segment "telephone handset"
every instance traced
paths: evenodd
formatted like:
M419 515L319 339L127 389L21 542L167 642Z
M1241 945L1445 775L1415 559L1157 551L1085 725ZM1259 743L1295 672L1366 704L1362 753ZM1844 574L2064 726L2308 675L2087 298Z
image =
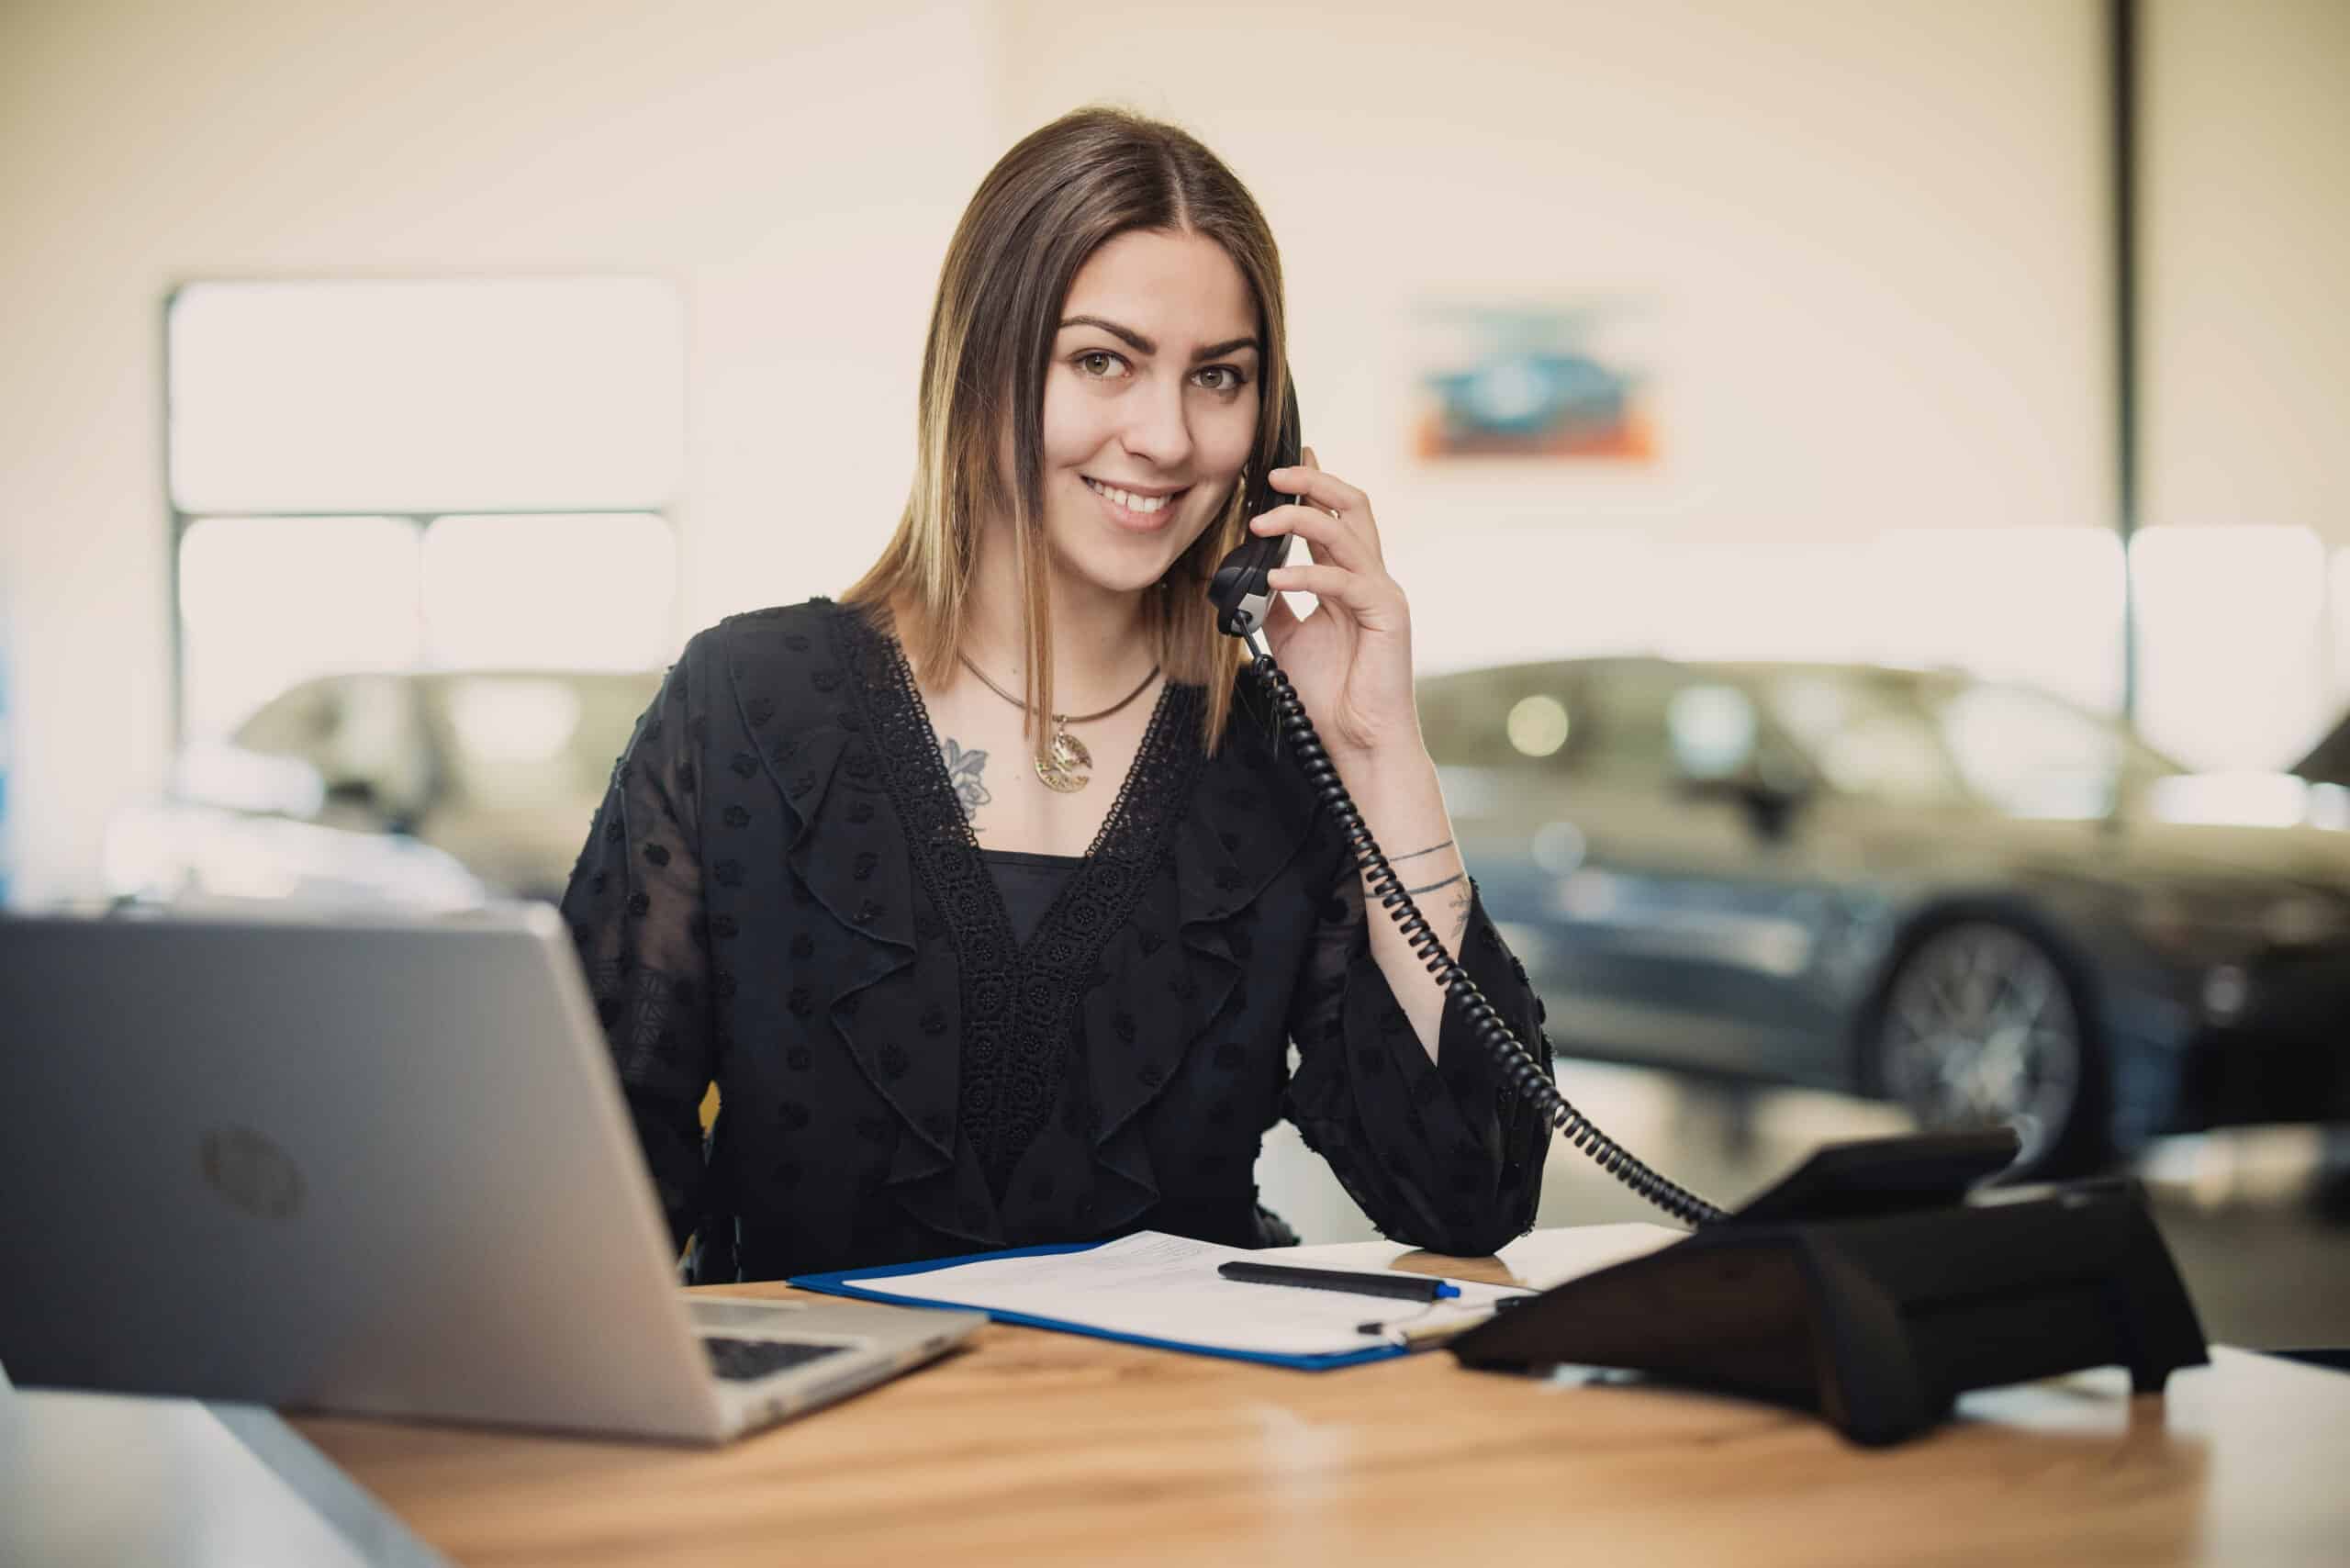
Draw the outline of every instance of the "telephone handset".
M1253 655L1251 666L1273 700L1288 745L1344 832L1359 866L1370 879L1370 895L1390 913L1417 957L1448 992L1448 1005L1461 1007L1472 1031L1520 1097L1540 1104L1563 1137L1641 1197L1686 1225L1706 1226L1724 1218L1724 1212L1660 1175L1617 1144L1565 1098L1449 951L1409 894L1361 818L1291 685L1259 636L1274 596L1267 576L1282 559L1289 536L1250 534L1226 556L1210 581L1219 630L1247 641ZM1294 499L1270 485L1270 471L1298 465L1302 451L1301 422L1293 382L1288 376L1270 449L1250 470L1247 517L1253 518Z
M1362 820L1293 689L1259 637L1287 535L1250 536L1218 566L1208 589L1221 631L1247 641L1289 747L1344 833L1370 887L1517 1094L1540 1105L1563 1136L1632 1191L1698 1233L1665 1249L1527 1298L1450 1344L1462 1365L1520 1370L1563 1362L1628 1368L1814 1409L1862 1443L1897 1442L1942 1420L1962 1391L2117 1362L2129 1366L2137 1392L2161 1390L2169 1371L2206 1361L2199 1322L2135 1186L2117 1182L1975 1205L1967 1193L2014 1159L2019 1143L2010 1130L1882 1138L1819 1149L1804 1167L1730 1215L1663 1178L1612 1140L1563 1096L1432 930ZM1292 389L1249 487L1248 517L1288 502L1266 482L1269 470L1299 462L1299 417Z
M1218 608L1218 628L1227 634L1245 638L1260 630L1273 596L1266 576L1281 563L1289 541L1287 535L1249 535L1226 556L1213 577L1209 595ZM1268 478L1272 469L1296 466L1302 459L1302 436L1294 384L1287 384L1270 453L1250 469L1245 519L1254 519L1294 498L1272 488Z

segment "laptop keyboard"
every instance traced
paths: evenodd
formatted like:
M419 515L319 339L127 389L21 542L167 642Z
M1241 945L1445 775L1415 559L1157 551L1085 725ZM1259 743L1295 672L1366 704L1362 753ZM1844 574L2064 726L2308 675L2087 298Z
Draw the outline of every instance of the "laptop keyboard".
M729 1381L748 1381L836 1354L849 1348L842 1345L772 1340L753 1340L717 1336L703 1336L700 1339L717 1377Z
M795 1302L724 1298L689 1298L687 1303L690 1319L696 1330L723 1333L746 1329L788 1331L804 1307Z

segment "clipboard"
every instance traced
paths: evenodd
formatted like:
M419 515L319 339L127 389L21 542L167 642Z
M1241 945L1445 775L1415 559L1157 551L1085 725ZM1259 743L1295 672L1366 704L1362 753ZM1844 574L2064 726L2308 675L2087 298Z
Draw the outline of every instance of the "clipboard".
M1056 1257L1091 1251L1112 1243L1068 1243L983 1252L908 1263L789 1277L786 1282L801 1289L888 1305L985 1312L991 1320L1163 1350L1315 1372L1329 1371L1403 1357L1430 1342L1384 1338L1367 1340L1364 1348L1343 1352L1307 1354L1252 1350L1124 1331L1076 1319L1005 1309L920 1294L920 1277L974 1263L1030 1257Z

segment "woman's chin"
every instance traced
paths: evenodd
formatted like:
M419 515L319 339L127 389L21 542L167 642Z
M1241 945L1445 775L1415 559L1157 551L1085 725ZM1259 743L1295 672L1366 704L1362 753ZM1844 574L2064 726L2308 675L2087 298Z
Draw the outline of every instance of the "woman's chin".
M1107 595L1134 595L1151 588L1163 579L1169 563L1161 561L1141 568L1113 567L1097 563L1078 566L1071 575L1091 590Z
M1085 540L1074 550L1065 545L1056 551L1061 570L1075 584L1102 594L1128 596L1153 588L1163 579L1180 553L1170 551L1171 540Z

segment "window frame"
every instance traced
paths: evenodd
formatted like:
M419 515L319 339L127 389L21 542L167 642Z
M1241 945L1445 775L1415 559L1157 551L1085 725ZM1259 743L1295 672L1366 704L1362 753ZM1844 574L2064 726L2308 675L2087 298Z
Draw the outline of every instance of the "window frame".
M609 506L565 504L524 508L455 505L424 510L407 508L340 509L309 507L290 510L242 508L228 511L189 510L180 506L173 474L172 335L173 311L188 290L216 285L333 283L356 279L391 281L556 282L593 274L504 273L487 271L458 274L308 274L281 276L226 274L181 277L163 291L156 313L159 477L167 523L164 620L169 640L170 694L168 711L171 743L175 753L190 744L186 630L182 607L182 553L187 533L197 524L213 519L311 520L330 525L337 519L404 521L412 528L420 556L424 538L432 523L445 517L490 518L647 516L658 519L683 566L675 494L655 504ZM680 629L682 588L674 589L665 613L668 641L675 644ZM682 312L687 305L685 292L674 280L656 274L630 274L661 282L677 293ZM682 323L681 355L690 351L690 320ZM422 617L424 584L420 573L417 610ZM414 672L435 667L420 662Z

